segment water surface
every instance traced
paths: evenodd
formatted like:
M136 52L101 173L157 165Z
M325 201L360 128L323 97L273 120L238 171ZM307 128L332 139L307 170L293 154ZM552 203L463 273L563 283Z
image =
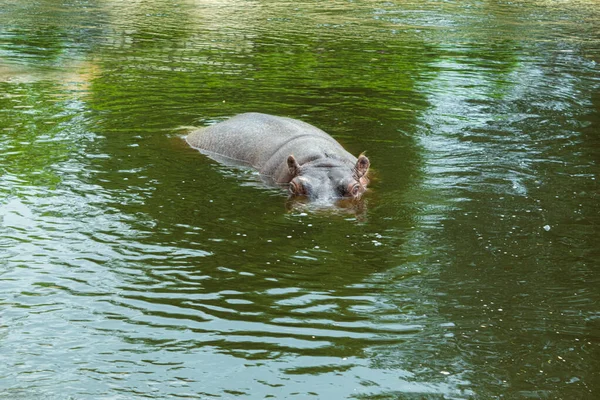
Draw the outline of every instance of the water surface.
M596 399L600 391L599 193L600 129L600 9L594 0L506 2L480 1L193 1L0 1L0 395L9 399L274 398L457 399L480 398ZM372 187L359 210L288 206L285 192L263 185L254 172L221 166L188 147L181 139L189 127L208 125L248 110L300 118L329 132L355 155L366 150L374 170Z

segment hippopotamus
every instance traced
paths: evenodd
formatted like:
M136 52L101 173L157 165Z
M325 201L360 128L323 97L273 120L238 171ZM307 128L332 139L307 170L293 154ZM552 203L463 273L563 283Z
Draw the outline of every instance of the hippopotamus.
M223 159L253 167L263 176L275 184L287 187L292 196L303 196L312 200L344 198L359 199L366 190L369 180L367 176L370 165L369 159L362 153L358 158L347 151L334 139L322 130L305 122L290 118L252 112L237 115L225 121L191 132L186 138L189 145L218 160Z

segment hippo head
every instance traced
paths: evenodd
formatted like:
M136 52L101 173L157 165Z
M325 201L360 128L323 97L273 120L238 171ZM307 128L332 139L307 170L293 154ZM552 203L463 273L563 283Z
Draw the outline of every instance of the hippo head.
M292 195L299 196L305 196L312 200L329 200L339 198L347 198L356 199L360 198L365 191L368 183L367 173L370 165L369 159L361 153L355 165L351 167L346 163L333 159L321 160L300 165L292 154L288 157L287 162L291 179L289 183L289 189Z

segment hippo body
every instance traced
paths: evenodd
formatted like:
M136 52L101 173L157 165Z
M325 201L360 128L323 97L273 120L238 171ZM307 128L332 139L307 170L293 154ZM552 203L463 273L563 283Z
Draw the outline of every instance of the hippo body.
M293 195L307 196L311 198L360 197L365 190L368 180L366 176L369 166L369 160L363 154L357 158L348 152L334 139L323 131L307 123L294 119L258 113L245 113L208 127L197 130L189 134L186 139L189 145L205 152L217 159L224 158L251 166L274 183L288 186Z

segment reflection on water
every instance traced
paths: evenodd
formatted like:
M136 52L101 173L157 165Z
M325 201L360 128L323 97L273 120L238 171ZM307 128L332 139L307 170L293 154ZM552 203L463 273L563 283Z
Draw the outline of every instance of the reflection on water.
M509 61L510 69L500 65L488 71L454 55L439 68L445 73L425 85L433 108L422 118L426 129L434 131L421 139L427 155L426 166L428 185L448 192L439 205L441 222L445 225L441 241L446 242L445 234L456 236L452 247L444 251L446 257L455 261L440 273L447 298L440 310L454 321L461 320L457 327L457 341L464 355L478 371L498 381L499 391L514 388L517 395L524 397L555 397L557 392L576 397L592 397L592 390L572 368L566 367L567 358L576 363L586 359L593 342L583 339L591 333L582 321L596 319L595 297L587 279L597 274L596 265L582 257L581 249L594 252L598 218L595 161L581 156L580 149L593 147L583 132L597 121L597 114L590 102L597 82L584 80L571 69L578 64L584 71L596 64L570 52L551 56L553 64L550 68L542 55ZM506 354L498 349L498 342L520 349ZM554 70L556 64L569 65L569 69L559 74ZM464 293L465 285L477 289L470 295Z
M220 398L595 398L599 382L598 246L598 105L598 8L594 2L340 2L315 3L155 1L20 2L6 5L0 13L0 283L0 393L6 398ZM286 201L285 192L262 185L254 172L223 167L186 146L177 127L208 124L247 110L300 118L329 132L354 155L366 150L375 170L371 189L360 204L322 209Z

